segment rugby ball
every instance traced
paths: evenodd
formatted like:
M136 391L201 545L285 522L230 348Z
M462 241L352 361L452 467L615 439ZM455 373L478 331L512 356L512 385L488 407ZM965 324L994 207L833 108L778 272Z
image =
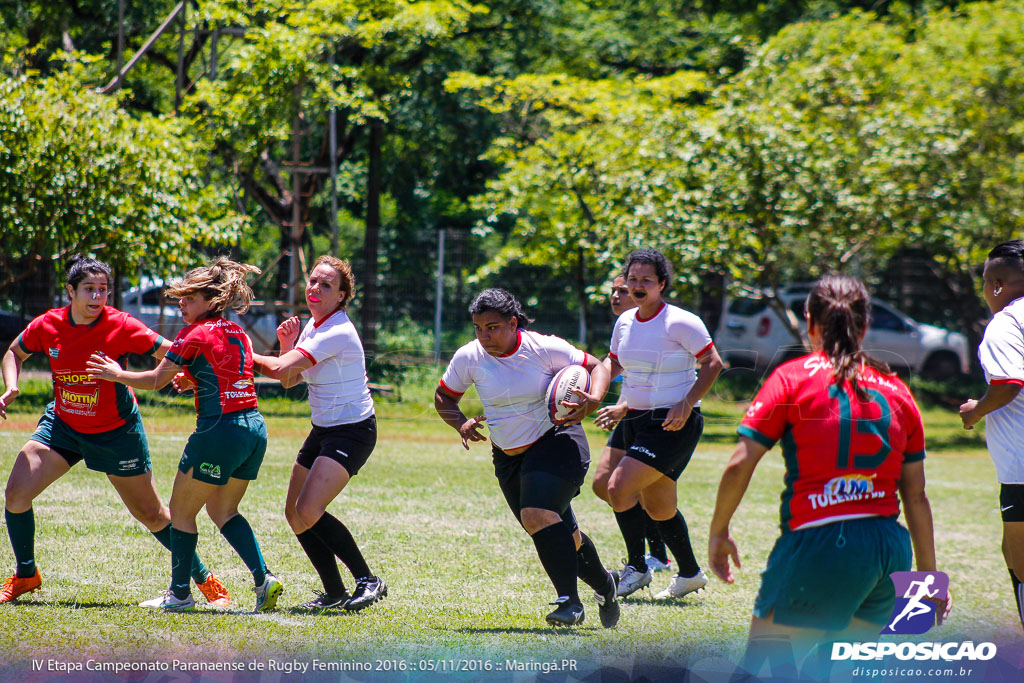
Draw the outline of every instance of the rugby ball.
M556 373L550 382L546 394L547 406L549 419L556 425L561 423L571 411L569 407L562 405L561 401L579 402L581 397L571 390L576 389L590 391L590 375L586 368L580 365L569 365Z

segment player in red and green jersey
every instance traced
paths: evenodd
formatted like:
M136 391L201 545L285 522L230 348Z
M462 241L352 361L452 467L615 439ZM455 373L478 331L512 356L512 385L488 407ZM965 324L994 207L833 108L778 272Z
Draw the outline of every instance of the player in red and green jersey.
M120 359L129 354L145 354L162 358L171 343L129 315L107 305L111 271L108 265L93 259L77 257L69 263L67 282L68 307L53 309L34 319L7 351L2 362L6 390L0 398L0 416L6 416L6 409L19 393L18 384L22 363L33 353L45 353L51 368L55 398L47 407L34 432L17 457L6 486L5 517L17 564L16 573L0 586L0 604L40 588L41 580L34 556L34 499L82 459L88 469L104 472L132 515L146 526L165 547L170 548L170 514L160 501L153 480L147 439L134 395L129 388L92 377L85 369L90 354L103 353L107 358ZM190 572L209 602L227 605L230 598L222 584L213 577L193 553Z
M199 540L195 517L205 504L209 516L252 572L257 612L272 609L283 589L281 583L268 570L252 528L237 508L250 482L256 478L266 450L267 436L265 421L257 409L251 340L236 323L223 319L222 313L230 307L244 313L253 294L245 281L246 274L259 269L220 257L207 266L194 269L166 291L168 296L179 299L179 307L188 326L181 331L157 368L147 372L128 372L106 358L94 354L86 366L92 375L138 388L160 389L171 382L183 367L186 383L196 391L197 427L187 442L174 484L170 505L172 568L170 589L155 599L143 602L141 606L180 612L194 608L186 562Z
M709 560L714 573L729 584L734 580L729 560L740 566L737 546L728 527L761 457L780 439L786 469L781 516L782 535L772 549L755 604L747 651L747 669L755 674L763 655L799 658L817 644L834 639L836 632L851 630L865 639L875 639L890 617L896 597L890 573L911 569L911 541L918 571L936 570L931 508L925 493L923 430L920 415L909 389L884 365L860 350L869 319L870 297L860 281L846 277L827 277L817 282L806 303L808 335L815 352L778 367L760 390L739 427L740 442L723 474L710 531ZM902 498L909 532L897 522ZM784 642L788 651L777 652Z

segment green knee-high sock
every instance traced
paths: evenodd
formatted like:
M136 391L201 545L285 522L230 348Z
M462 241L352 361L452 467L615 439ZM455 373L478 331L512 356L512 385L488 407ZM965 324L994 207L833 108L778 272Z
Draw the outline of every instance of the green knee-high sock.
M250 525L242 515L238 514L227 522L221 529L221 533L241 558L253 575L255 585L259 586L264 583L268 570L260 549L258 542Z
M17 564L16 569L16 577L27 578L34 576L37 570L34 558L34 515L32 507L22 513L14 513L5 509L5 519L10 539Z
M171 528L170 537L172 564L171 590L175 597L182 599L186 598L191 592L190 571L191 564L189 560L194 555L198 540L198 533L191 533Z
M193 556L190 569L191 578L197 583L204 583L210 575L210 572L200 559L197 553L193 553ZM171 525L169 522L168 525L159 531L151 532L154 537L167 549L171 551Z

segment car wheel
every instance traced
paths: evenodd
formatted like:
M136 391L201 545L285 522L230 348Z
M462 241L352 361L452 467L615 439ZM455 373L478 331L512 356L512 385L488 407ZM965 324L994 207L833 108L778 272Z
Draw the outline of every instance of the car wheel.
M960 374L960 365L959 360L953 352L941 351L933 354L926 360L921 374L923 378L938 380L953 378Z

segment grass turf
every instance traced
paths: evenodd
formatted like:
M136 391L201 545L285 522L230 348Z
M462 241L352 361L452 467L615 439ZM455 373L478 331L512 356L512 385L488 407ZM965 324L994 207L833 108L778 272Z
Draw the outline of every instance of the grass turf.
M581 628L554 631L542 621L553 595L528 536L515 524L493 478L487 446L463 450L455 433L436 417L424 390L400 403L377 403L380 441L368 464L329 509L351 528L372 569L389 582L389 598L361 613L310 615L293 608L310 598L319 581L286 524L282 510L290 466L309 425L306 403L281 399L263 401L271 442L259 479L252 484L240 508L255 529L269 565L286 586L277 612L252 615L251 576L206 516L199 516L199 554L232 592L233 610L167 614L135 607L168 585L169 554L128 514L104 476L79 465L36 499L36 554L43 578L43 590L0 608L0 670L26 667L31 658L221 661L288 659L356 661L468 658L539 660L578 658L594 662L641 661L668 666L737 659L742 652L761 569L776 537L783 465L777 449L764 458L732 526L744 564L733 587L712 578L708 590L681 600L655 601L648 591L625 600L618 629L602 630L589 590L580 583L588 613ZM999 547L998 485L980 433L964 433L954 412L929 408L924 414L929 437L928 488L935 517L939 568L949 573L956 608L943 630L942 639L995 640L1019 628ZM731 452L744 403L713 399L705 403L706 433L679 484L679 506L688 521L699 561L706 561L707 532L721 470ZM185 399L168 399L143 405L158 490L166 503L180 453L194 421ZM592 536L607 566L618 566L624 550L611 510L589 491L589 482L573 505L583 529ZM39 414L32 405L0 425L0 470L7 473ZM589 425L593 474L606 435ZM7 540L0 542L0 564L14 566ZM668 583L668 574L657 574L653 593Z

